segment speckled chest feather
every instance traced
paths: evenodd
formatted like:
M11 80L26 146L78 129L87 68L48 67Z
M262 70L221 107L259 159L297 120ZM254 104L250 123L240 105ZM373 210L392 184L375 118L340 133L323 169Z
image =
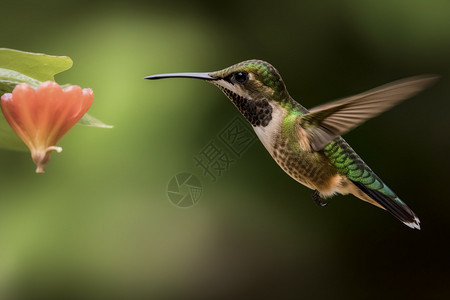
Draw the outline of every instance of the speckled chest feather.
M274 159L285 172L297 181L312 189L317 189L322 191L330 189L330 180L338 174L335 168L331 166L325 156L320 152L296 151L291 147L287 138L283 138L281 133L277 138L273 148L272 156Z

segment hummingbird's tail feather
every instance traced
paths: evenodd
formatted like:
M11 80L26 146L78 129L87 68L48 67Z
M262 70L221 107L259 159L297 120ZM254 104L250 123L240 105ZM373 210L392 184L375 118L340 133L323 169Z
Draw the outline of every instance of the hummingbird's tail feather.
M371 189L366 186L362 183L357 181L352 180L353 184L354 184L368 196L371 198L381 206L406 225L411 228L420 230L420 221L412 210L404 203L398 198L392 198L376 190Z

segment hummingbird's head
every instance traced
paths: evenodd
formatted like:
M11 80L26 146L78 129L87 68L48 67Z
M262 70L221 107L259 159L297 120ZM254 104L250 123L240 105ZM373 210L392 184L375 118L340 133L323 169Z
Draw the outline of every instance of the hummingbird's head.
M280 101L285 100L288 95L285 85L278 71L270 64L261 60L248 60L219 71L209 73L210 76L216 80L210 81L219 87L229 96L226 91L232 92L240 96L242 96L252 100L261 100L262 98L273 101Z
M219 87L253 126L267 126L272 118L272 113L275 106L289 98L289 94L279 73L271 64L261 60L248 60L219 71L207 73L177 73L154 75L145 78L148 79L154 79L178 77L187 78L194 78L206 80Z
M208 73L213 78L210 82L219 87L253 126L267 126L271 120L274 107L280 102L290 97L280 75L276 69L270 64L264 61L258 60L248 60L219 71Z

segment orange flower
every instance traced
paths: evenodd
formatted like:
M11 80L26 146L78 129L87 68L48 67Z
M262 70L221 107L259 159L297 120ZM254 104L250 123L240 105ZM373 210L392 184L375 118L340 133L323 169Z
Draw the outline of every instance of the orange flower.
M61 147L56 146L57 143L69 130L87 111L90 107L93 101L94 95L92 89L82 89L78 86L69 86L63 90L56 82L47 81L41 84L36 90L24 83L18 85L14 88L13 92L4 94L1 98L1 108L6 119L9 124L30 149L32 158L37 167L36 173L44 173L44 168L50 158L51 150L59 152L63 151Z

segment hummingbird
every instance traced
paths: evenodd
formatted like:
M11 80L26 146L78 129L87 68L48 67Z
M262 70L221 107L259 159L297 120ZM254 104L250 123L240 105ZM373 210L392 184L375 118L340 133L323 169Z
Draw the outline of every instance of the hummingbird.
M259 139L275 161L291 178L313 190L312 198L320 207L328 204L323 200L337 194L351 194L362 200L385 210L411 228L420 230L420 220L416 215L371 169L341 136L369 119L374 117L416 94L436 81L437 77L433 75L425 75L405 78L356 95L315 107L308 110L291 97L278 71L268 62L253 59L241 62L219 71L200 73L172 73L153 75L144 78L149 80L169 78L192 78L204 80L217 86L231 101L251 125Z

